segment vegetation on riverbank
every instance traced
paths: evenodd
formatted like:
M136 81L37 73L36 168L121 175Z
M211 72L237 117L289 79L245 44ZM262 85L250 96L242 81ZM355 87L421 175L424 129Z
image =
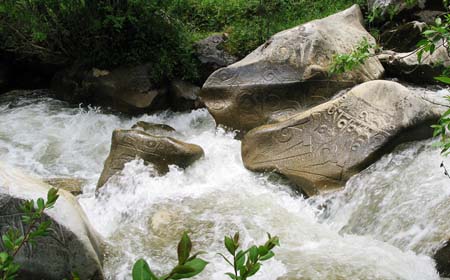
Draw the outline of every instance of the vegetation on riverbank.
M0 50L10 52L23 59L37 58L43 62L69 65L75 62L88 66L103 67L144 63L149 63L153 66L150 75L155 82L176 77L192 80L198 79L198 64L193 54L195 41L217 32L226 32L230 36L224 47L231 54L243 57L275 33L313 19L330 15L355 3L364 4L362 0L315 1L299 0L145 0L106 0L96 1L74 0L5 0L0 3Z

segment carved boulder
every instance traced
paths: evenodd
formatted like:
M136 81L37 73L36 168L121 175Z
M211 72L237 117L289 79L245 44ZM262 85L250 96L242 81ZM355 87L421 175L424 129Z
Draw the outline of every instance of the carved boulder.
M77 272L81 279L104 279L102 269L103 252L101 246L101 242L96 233L92 228L83 211L74 196L68 192L60 189L59 196L54 208L47 211L45 218L52 221L52 231L49 236L39 238L33 247L27 245L21 249L16 257L16 261L21 265L19 279L71 279L71 272ZM22 232L28 228L21 220L22 213L18 207L27 199L47 198L47 192L51 187L39 179L32 177L0 162L0 232L3 233L11 227L19 228ZM0 242L0 251L2 245Z
M355 87L347 93L338 98L291 117L278 123L262 126L254 129L247 133L242 142L242 155L245 166L249 169L255 171L275 171L285 175L298 185L307 195L313 195L327 192L338 189L353 175L359 172L398 144L405 141L423 139L432 136L430 125L436 122L443 110L440 106L435 106L419 93L414 93L398 83L387 81L371 81Z
M155 136L139 130L114 130L112 137L112 141L110 153L105 162L104 167L97 185L97 189L104 185L110 177L124 168L124 164L137 158L142 158L146 164L151 163L159 174L163 174L169 171L169 165L175 165L184 168L190 165L204 155L204 151L200 146L183 142L174 138L161 136Z
M335 54L342 53L350 53L362 41L366 39L371 43L375 43L375 39L363 28L363 17L359 7L355 5L348 9L323 19L310 22L276 34L242 60L225 68L220 69L213 73L205 83L200 94L202 100L218 124L222 124L235 129L247 130L266 123L273 115L284 114L292 111L297 112L324 102L340 90L363 82L380 78L385 71L377 58L371 57L362 65L354 70L341 75L329 76L328 70Z

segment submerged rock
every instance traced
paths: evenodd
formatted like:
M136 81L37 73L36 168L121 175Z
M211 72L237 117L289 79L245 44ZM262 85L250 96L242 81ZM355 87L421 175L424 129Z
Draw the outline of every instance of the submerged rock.
M204 84L201 94L202 100L218 124L222 124L236 129L247 130L263 124L274 115L283 114L288 111L295 112L324 102L340 90L359 83L380 78L385 70L376 57L369 58L361 67L341 75L329 77L328 70L334 54L341 53L350 53L362 40L366 39L371 43L375 43L375 39L363 28L363 16L358 6L354 5L349 9L320 20L316 20L276 34L242 60L225 68L220 69L213 73Z
M204 155L203 149L197 145L186 143L170 137L155 136L139 130L114 130L112 137L112 141L110 153L105 162L104 167L97 185L97 189L104 185L110 177L124 168L125 163L138 158L142 158L146 164L151 163L161 175L169 171L169 165L175 165L184 168L190 165Z
M448 241L438 250L437 251L433 257L436 263L436 268L439 273L441 277L450 277L450 241Z
M72 271L78 273L81 279L104 279L102 269L103 254L99 238L91 226L75 197L67 191L59 190L59 197L54 208L47 211L45 219L51 219L53 231L48 236L40 238L33 247L25 246L18 253L16 260L21 266L20 279L56 279L71 278ZM22 214L18 207L21 203L29 199L46 198L50 186L38 179L27 175L0 162L0 232L4 233L10 226L18 227L22 232L27 226L22 223L21 218Z
M121 67L111 70L104 70L93 68L89 70L81 69L76 67L57 73L52 82L52 89L60 99L74 103L84 102L89 104L107 106L122 112L129 113L135 113L152 111L167 107L167 98L166 89L162 88L157 88L150 80L149 70L151 66L146 64L132 67Z
M276 171L286 176L294 182L306 193L310 196L331 191L341 187L351 176L359 172L401 142L424 139L432 136L430 125L436 122L442 111L442 107L436 107L426 99L397 83L388 81L371 81L355 87L343 96L301 113L292 116L288 119L275 124L265 125L251 130L244 138L242 144L242 155L245 166L249 169L255 171Z
M44 182L58 189L62 189L69 192L74 195L76 196L81 194L83 186L86 185L87 181L83 179L79 178L45 178Z
M151 123L143 121L139 121L131 127L134 129L141 130L149 134L156 136L173 136L173 135L176 131L174 128L168 125L164 124Z
M424 53L420 63L417 56L417 52L399 53L389 51L388 50L377 56L384 65L388 76L397 77L408 82L421 84L426 83L437 83L435 77L440 76L446 68L450 66L450 59L446 47L441 46L436 49L432 55L428 53Z

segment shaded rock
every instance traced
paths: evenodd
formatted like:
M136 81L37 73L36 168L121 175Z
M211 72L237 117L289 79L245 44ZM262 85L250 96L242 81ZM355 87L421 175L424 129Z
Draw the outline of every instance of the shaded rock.
M315 107L307 111L294 115L289 119L275 124L265 125L254 129L247 133L242 142L242 156L245 166L249 169L255 171L276 171L286 176L294 182L309 196L324 193L340 188L351 176L359 172L401 142L413 140L424 139L432 135L431 124L435 123L444 109L431 103L420 95L412 92L398 83L387 81L371 81L355 87L343 96Z
M196 109L202 107L202 103L199 98L199 95L201 88L197 86L187 82L180 80L176 80L171 82L169 91L171 108L178 111L186 111Z
M165 88L156 88L150 80L149 71L151 65L138 65L140 66L116 68L110 71L93 68L88 70L74 66L74 67L57 73L53 79L51 88L55 92L57 97L63 100L75 103L83 102L95 105L107 106L122 112L129 113L133 113L146 112L166 108L168 99Z
M377 56L385 67L387 75L392 77L396 77L409 82L421 84L426 83L438 83L433 77L441 76L445 68L450 66L450 58L445 47L442 46L437 48L433 54L425 53L423 54L422 61L419 63L417 55L415 52L403 53L398 53L387 51Z
M439 273L440 277L450 277L450 242L446 242L443 246L443 247L438 250L437 251L433 257L436 263L436 268Z
M143 159L145 163L151 163L160 174L165 173L169 171L169 165L175 165L184 168L190 165L204 155L203 149L197 145L186 143L170 137L161 137L151 135L139 130L114 130L112 137L112 141L110 153L105 162L104 167L97 185L97 189L104 185L110 177L124 168L124 164L137 158Z
M62 189L69 192L74 195L76 196L82 194L82 190L84 185L86 185L87 181L83 179L79 178L45 178L44 182L58 189Z
M77 272L81 279L104 279L102 271L102 262L103 254L97 234L92 228L76 198L67 191L59 190L60 196L53 209L47 210L45 219L52 220L52 231L49 236L40 238L34 247L24 246L16 257L16 261L21 265L21 273L19 279L58 279L71 278L71 272ZM29 199L46 198L50 186L38 179L27 175L0 162L0 232L3 233L11 226L17 227L22 230L28 226L22 224L21 218L22 214L18 208L20 204Z
M282 112L297 112L324 102L341 89L349 87L358 83L380 78L384 70L377 58L371 57L360 67L350 72L329 78L328 69L335 53L349 53L365 38L371 43L375 42L374 38L363 28L363 17L358 6L354 5L349 9L320 20L316 20L276 34L241 61L213 73L204 84L200 97L218 124L222 124L236 129L247 130L266 123L269 118Z
M412 16L416 19L416 20L424 23L429 25L433 25L435 22L436 17L438 17L443 15L447 12L440 11L422 10L417 12Z
M133 128L131 129L136 129L141 130L149 134L156 136L173 136L176 131L174 128L168 125L164 124L151 123L143 121L139 121L131 127Z
M195 54L201 64L201 74L203 81L207 79L212 73L218 69L235 63L238 59L232 55L226 52L223 47L227 39L227 34L215 34L199 41L195 45Z
M384 49L388 49L392 51L403 52L407 52L415 50L417 44L422 38L422 32L426 26L424 22L412 21L414 22L409 22L388 30L382 33L380 39L380 43Z
M428 9L429 10L438 10L445 11L445 7L442 0L419 0L415 1L397 0L370 0L367 2L369 10L373 12L376 9L380 10L381 14L385 15L391 12L395 11L396 14L404 14L399 17L408 17L412 11Z

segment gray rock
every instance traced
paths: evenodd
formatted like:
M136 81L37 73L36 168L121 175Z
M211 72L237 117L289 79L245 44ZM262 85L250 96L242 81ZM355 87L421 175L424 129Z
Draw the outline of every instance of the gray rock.
M329 77L328 70L334 54L339 53L350 53L363 39L367 39L370 43L375 43L375 39L363 28L363 16L358 6L354 5L349 9L320 20L316 20L276 34L241 61L216 71L208 79L204 85L201 94L201 98L218 124L222 124L235 129L247 130L263 124L274 115L288 111L297 112L324 102L341 89L349 87L358 83L380 78L385 71L377 58L371 57L362 65L354 70L341 75Z
M188 82L180 80L175 80L171 82L169 91L170 95L170 99L171 109L178 111L187 111L200 108L202 107L202 103L199 98L199 95L201 88Z
M422 33L427 25L422 22L414 21L412 22L405 23L385 31L381 34L380 39L380 43L384 49L400 52L407 52L415 50L418 42L423 38Z
M95 105L107 106L122 112L133 113L146 112L166 108L168 99L165 88L157 88L151 83L149 73L151 65L140 65L132 67L122 67L111 70L103 70L94 68L87 70L75 67L57 73L53 79L51 88L55 92L57 97L63 100L75 103L83 102Z
M102 263L103 255L99 238L91 226L75 197L67 191L59 190L59 198L54 208L47 211L46 219L50 219L54 230L49 236L40 238L32 249L30 246L23 247L15 259L21 266L20 279L57 279L70 278L71 272L77 272L81 279L104 279L102 271ZM18 207L24 200L41 198L46 198L50 186L39 180L0 162L0 232L3 233L11 226L17 227L22 230L27 227L21 222L21 213Z
M215 34L196 42L195 46L195 53L201 64L201 73L203 80L207 80L208 76L218 69L235 63L238 59L224 50L224 44L227 39L227 34Z
M69 192L74 195L76 196L81 194L82 192L83 186L87 185L87 181L83 179L79 178L45 178L44 182L58 189L62 189Z
M255 171L275 171L285 175L294 182L306 193L310 196L335 190L343 186L346 180L363 169L400 143L406 141L424 139L432 136L431 124L435 123L445 108L434 104L420 94L412 92L398 83L387 81L372 81L357 86L341 97L322 104L307 111L292 116L287 120L275 124L265 125L251 130L244 138L242 142L242 156L245 166L249 169Z
M204 155L203 149L199 146L183 142L170 137L163 137L151 135L139 130L114 130L112 137L112 141L110 153L105 162L104 167L97 185L97 189L103 186L109 178L124 168L124 164L137 158L142 158L146 164L151 163L161 175L169 171L169 165L175 165L184 168L190 165Z
M418 61L417 52L399 53L388 51L382 52L378 57L384 66L386 70L387 75L399 78L406 81L419 84L430 83L432 84L437 82L434 78L441 75L446 68L450 66L450 58L445 47L442 46L437 48L433 54L424 53L421 62Z

